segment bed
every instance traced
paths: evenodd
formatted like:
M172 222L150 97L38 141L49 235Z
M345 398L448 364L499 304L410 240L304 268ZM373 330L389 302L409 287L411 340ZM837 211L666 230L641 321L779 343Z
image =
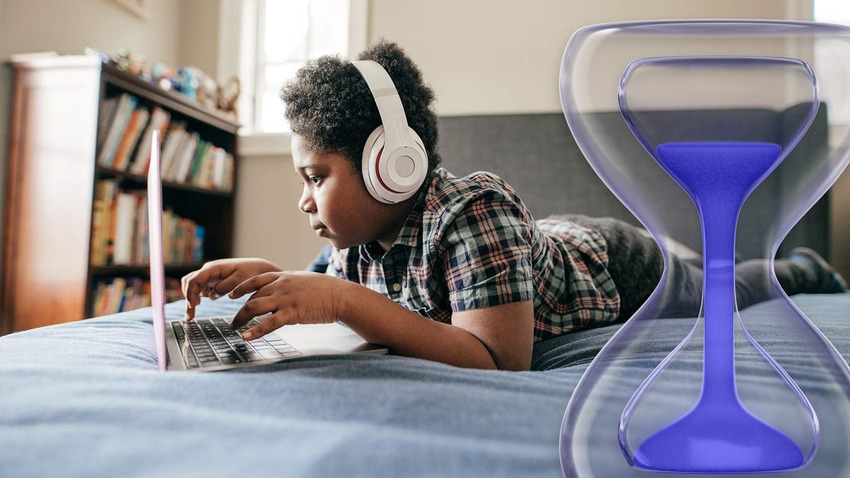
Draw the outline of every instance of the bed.
M465 370L421 360L394 356L359 356L303 358L267 366L217 373L158 373L149 308L0 336L0 476L393 476L450 476L563 477L559 453L560 429L567 403L588 365L621 326L616 325L573 333L535 345L532 372L510 372ZM553 213L552 204L571 205L570 211L634 220L598 180L581 157L560 114L442 118L441 123L442 153L446 167L461 174L476 169L494 170L515 185L538 217ZM850 294L794 296L794 301L835 345L845 360L850 356ZM787 475L803 477L850 476L847 430L841 427L848 417L827 417L823 445L811 467ZM794 351L794 339L769 326L778 303L770 300L742 311L760 341L771 342L776 349ZM782 247L805 244L827 255L828 226L822 211L829 205L822 201L808 214ZM687 333L692 320L661 319L669 333L647 342L632 360L661 359ZM593 475L603 478L648 476L628 467L617 449L598 449L592 459L604 462ZM204 300L198 312L207 315L232 314L242 302ZM699 238L684 206L680 241L698 249ZM826 133L814 127L812 141L796 154L820 154ZM806 376L806 361L795 362L795 351L782 363L792 376ZM807 394L830 389L827 378L813 377L806 386ZM763 247L749 237L742 254L756 257ZM181 317L183 304L179 302L166 306L168 317ZM538 174L542 167L551 168L551 174Z

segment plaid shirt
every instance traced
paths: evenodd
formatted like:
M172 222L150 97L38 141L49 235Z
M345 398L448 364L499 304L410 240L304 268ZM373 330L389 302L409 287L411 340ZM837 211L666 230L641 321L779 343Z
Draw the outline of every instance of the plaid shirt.
M602 236L591 230L563 220L549 219L536 222L513 188L493 174L481 172L459 179L439 167L430 178L430 184L420 192L417 202L391 248L385 252L376 242L332 252L327 273L357 282L390 298L404 307L440 322L451 323L452 312L483 308L519 301L533 300L535 320L535 342L573 331L611 323L617 318L620 302L617 290L607 270L607 245Z

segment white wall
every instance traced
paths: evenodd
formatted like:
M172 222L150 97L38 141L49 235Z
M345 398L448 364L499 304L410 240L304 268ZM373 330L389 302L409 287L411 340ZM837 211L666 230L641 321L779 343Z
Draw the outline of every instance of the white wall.
M181 0L182 17L177 34L177 42L179 46L177 64L184 66L195 66L217 80L216 76L218 68L218 27L220 8L220 0Z
M713 18L747 18L786 19L786 2L774 0L701 0L697 1L663 0L636 1L632 0L537 0L529 2L513 0L432 0L427 2L411 0L371 0L369 35L371 41L383 38L398 42L418 64L438 95L437 106L439 115L493 114L561 111L558 95L559 66L567 41L574 31L586 25L606 22L657 19Z
M124 47L153 61L175 63L177 59L177 36L182 3L171 0L150 0L149 18L143 19L135 16L111 0L75 0L71 2L60 0L4 0L2 4L3 13L0 28L0 53L3 59L14 53L54 50L63 54L82 54L85 47L92 47L110 53Z

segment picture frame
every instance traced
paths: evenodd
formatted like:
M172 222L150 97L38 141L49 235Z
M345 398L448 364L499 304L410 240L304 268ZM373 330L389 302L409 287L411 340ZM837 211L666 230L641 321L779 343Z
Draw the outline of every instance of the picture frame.
M150 4L150 0L111 0L115 3L121 6L136 16L142 19L149 19Z

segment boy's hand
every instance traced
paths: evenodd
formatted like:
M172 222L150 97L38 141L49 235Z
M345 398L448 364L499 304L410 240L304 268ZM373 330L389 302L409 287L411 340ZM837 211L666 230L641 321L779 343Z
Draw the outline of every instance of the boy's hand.
M231 324L231 329L237 329L247 323L251 318L271 313L257 325L241 334L247 340L252 340L288 324L307 323L311 324L330 323L337 320L343 291L349 282L323 274L310 272L293 271L289 272L269 272L252 277L235 287L229 295L233 299L249 293L255 293L236 314Z
M192 320L195 315L195 308L200 302L202 296L215 299L230 292L239 284L251 277L268 272L281 270L271 262L261 259L252 258L250 259L227 259L217 260L205 263L202 268L188 274L182 278L182 290L186 300L186 307L185 320Z

